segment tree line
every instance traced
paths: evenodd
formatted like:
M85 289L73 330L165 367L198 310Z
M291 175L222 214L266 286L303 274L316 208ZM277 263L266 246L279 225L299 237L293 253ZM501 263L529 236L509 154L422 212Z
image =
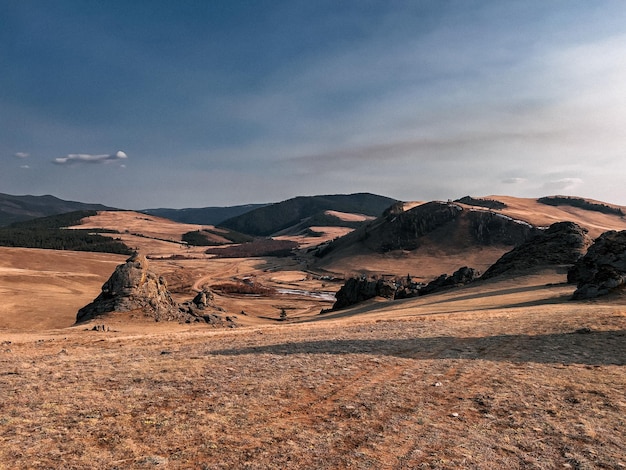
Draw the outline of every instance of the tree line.
M0 227L0 246L65 250L101 252L130 255L133 251L120 240L100 235L100 233L119 233L113 230L99 229L68 229L64 227L79 225L82 219L97 214L97 211L76 211L68 213L40 218L22 222L17 222L5 227Z

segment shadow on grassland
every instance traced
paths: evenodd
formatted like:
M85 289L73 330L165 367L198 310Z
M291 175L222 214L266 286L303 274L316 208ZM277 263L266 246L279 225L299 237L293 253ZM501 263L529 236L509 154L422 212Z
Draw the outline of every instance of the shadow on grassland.
M475 338L451 337L447 336L405 339L347 339L308 341L207 351L208 355L232 356L262 354L288 355L299 354L361 354L384 355L417 359L478 359L496 361L599 365L626 365L626 330L604 331L581 330L576 332L544 335L501 335Z

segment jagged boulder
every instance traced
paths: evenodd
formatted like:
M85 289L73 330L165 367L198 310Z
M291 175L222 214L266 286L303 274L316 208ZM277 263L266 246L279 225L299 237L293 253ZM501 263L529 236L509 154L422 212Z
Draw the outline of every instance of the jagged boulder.
M331 310L339 310L369 299L379 296L390 299L394 298L397 287L394 281L379 279L369 279L363 278L349 278L346 282L335 295L336 300Z
M505 254L482 275L481 279L489 279L504 274L518 273L543 267L554 266L573 265L585 252L592 240L588 237L586 229L572 222L559 222L551 225L548 229L541 231L531 238Z
M455 287L458 287L469 283L478 278L479 274L477 271L472 268L466 267L462 267L451 275L443 274L429 283L425 286L419 289L418 293L420 296L430 294Z
M624 287L626 283L626 231L609 231L601 235L588 250L585 256L580 259L568 272L568 282L577 284L577 289L573 295L573 299L587 299L605 295Z
M150 270L147 259L143 256L135 254L123 264L116 267L115 271L102 287L101 293L95 300L78 311L76 322L83 322L110 312L126 312L140 309L145 315L154 317L155 320L180 320L180 311L177 305L173 300L167 288L165 280Z
M213 301L214 297L211 291L205 289L199 292L194 298L192 302L198 309L202 310L208 307L213 305Z

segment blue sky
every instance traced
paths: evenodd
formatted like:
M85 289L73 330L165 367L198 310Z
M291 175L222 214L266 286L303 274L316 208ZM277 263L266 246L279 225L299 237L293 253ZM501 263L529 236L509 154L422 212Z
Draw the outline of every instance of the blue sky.
M425 200L503 194L525 197L568 193L626 205L626 2L597 0L485 1L460 0L178 1L0 0L0 192L15 194L52 194L61 198L131 208L219 206L282 200L299 195L372 192L404 200Z

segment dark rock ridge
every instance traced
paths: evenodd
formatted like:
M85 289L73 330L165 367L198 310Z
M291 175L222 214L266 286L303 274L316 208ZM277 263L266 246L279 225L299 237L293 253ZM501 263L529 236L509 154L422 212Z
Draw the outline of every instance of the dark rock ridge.
M587 299L605 295L620 289L624 289L626 282L626 231L608 231L597 238L584 257L580 258L568 273L568 282L577 284L577 289L573 295L573 299Z
M361 277L362 278L349 278L346 282L335 295L337 299L331 310L339 310L378 296L393 299L397 288L396 282L392 280L376 279L369 279Z
M165 280L150 270L146 257L135 254L124 263L116 267L115 271L102 287L102 292L94 301L79 310L76 319L77 323L84 322L108 313L137 311L148 317L152 318L156 321L203 322L215 325L235 326L235 317L229 317L225 318L209 309L221 310L213 304L213 294L208 291L200 291L192 301L178 304L173 300L167 288Z
M406 280L369 280L362 278L350 278L336 295L337 301L331 310L338 310L377 296L396 299L425 295L464 285L479 279L487 279L504 274L520 274L537 268L559 266L571 266L578 261L591 243L587 230L572 222L557 222L544 231L526 226L530 233L534 234L531 238L505 254L481 276L473 268L463 267L451 275L443 274L426 285L413 285L408 277ZM485 210L471 213L481 216L475 221L483 221L473 226L474 233L481 236L485 240L501 239L507 235L498 234L498 221L491 225L494 220ZM442 207L436 208L436 217L426 219L436 224L435 220L442 219L455 214L451 211L461 211L448 203L447 208ZM624 251L620 252L621 247L613 247L611 250L623 253L623 273L626 273L626 235L624 235ZM412 229L414 234L424 230L418 223ZM388 213L390 217L394 212L392 208ZM612 276L614 284L618 277ZM395 214L399 217L405 213Z
M426 285L412 282L410 276L400 280L355 278L349 278L336 294L336 301L331 310L339 310L375 297L382 297L395 300L430 294L444 290L464 285L473 281L478 278L478 272L468 267L462 267L451 275L443 274Z
M591 239L587 236L587 230L572 222L557 222L544 231L539 231L536 235L505 254L482 275L481 279L489 279L503 274L516 273L538 268L559 265L573 265L584 253L591 243Z
M462 267L451 275L443 274L429 283L418 291L419 296L426 295L464 285L474 281L479 277L479 273L472 268L466 267Z

